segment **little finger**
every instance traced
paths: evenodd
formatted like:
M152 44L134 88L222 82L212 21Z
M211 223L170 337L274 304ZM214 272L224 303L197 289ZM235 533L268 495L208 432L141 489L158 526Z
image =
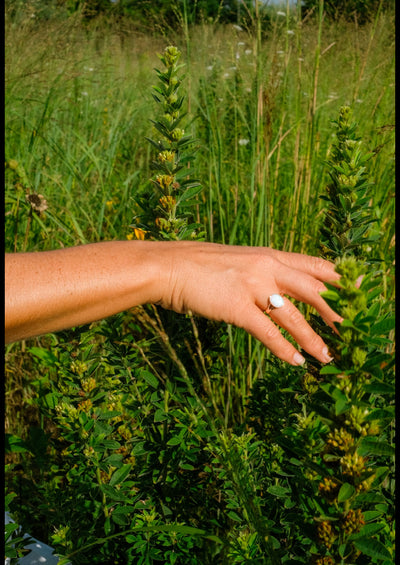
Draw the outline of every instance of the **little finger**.
M293 365L302 365L305 361L304 357L296 349L282 334L273 322L255 305L249 305L244 311L240 317L240 323L236 322L237 325L245 330L262 343L275 355L281 359Z
M300 312L293 303L285 297L283 306L279 308L274 308L269 312L269 316L282 328L288 331L300 346L303 349L323 363L329 363L332 359L328 353L328 348L322 339L311 327Z

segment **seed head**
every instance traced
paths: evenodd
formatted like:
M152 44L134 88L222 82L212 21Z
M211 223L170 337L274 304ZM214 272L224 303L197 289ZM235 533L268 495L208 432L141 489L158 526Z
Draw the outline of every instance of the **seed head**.
M165 63L167 67L171 67L174 66L177 62L181 54L179 50L174 46L169 46L165 48L164 53L164 57Z
M173 210L176 205L176 200L173 196L167 195L163 196L159 199L161 205L165 210L169 212Z
M364 516L361 510L359 509L356 510L350 509L347 514L343 522L343 528L346 534L349 535L360 531L362 527L365 523Z
M341 465L343 474L353 478L359 477L365 469L365 464L366 460L361 456L356 453L350 454L352 453L346 453L340 460Z
M160 187L164 190L168 190L168 189L174 181L175 179L176 178L172 175L159 175L155 178Z
M348 452L354 445L355 441L352 435L344 428L334 429L334 431L329 433L327 437L327 444L339 450L344 452Z
M48 207L47 202L44 197L40 194L33 193L31 194L26 195L26 199L30 205L32 210L33 210L40 213L45 211Z
M336 535L332 526L330 522L325 520L318 525L318 536L323 545L329 549L332 545L336 539Z
M332 501L335 499L339 489L339 483L334 478L326 477L319 483L318 489L321 495L325 497L328 501Z

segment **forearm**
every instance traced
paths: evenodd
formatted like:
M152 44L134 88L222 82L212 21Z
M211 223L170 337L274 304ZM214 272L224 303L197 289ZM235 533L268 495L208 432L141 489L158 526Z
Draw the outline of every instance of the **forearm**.
M168 270L168 259L159 243L155 242L131 242L118 241L85 245L72 248L39 253L7 254L5 265L5 340L9 342L86 323L104 318L134 306L159 300L163 291L163 267Z

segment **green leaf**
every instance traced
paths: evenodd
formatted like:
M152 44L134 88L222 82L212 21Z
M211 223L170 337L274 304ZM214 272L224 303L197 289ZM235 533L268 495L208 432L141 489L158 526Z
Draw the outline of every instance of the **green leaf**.
M328 365L321 368L320 373L321 375L334 374L342 374L343 372L343 370L331 365Z
M108 457L104 460L108 465L119 468L121 463L123 459L123 455L119 453L114 453Z
M368 384L364 385L364 390L369 393L376 394L393 394L393 396L395 392L395 388L392 385L382 382L375 381L375 382Z
M9 524L5 524L4 528L7 538L11 536L12 533L16 531L20 528L19 524L12 522L7 523Z
M243 521L242 520L240 516L232 510L228 512L228 516L233 520L239 522Z
M101 491L111 500L115 501L126 502L130 503L132 498L131 496L126 496L123 492L118 490L115 488L105 484L101 484L100 487Z
M389 469L387 466L383 466L375 469L375 477L371 485L371 489L376 489L385 480L389 473ZM379 510L383 510L377 506L376 509Z
M109 485L112 486L119 484L121 484L128 476L132 467L132 463L128 463L126 464L125 464L120 468L115 471L114 472L109 482Z
M178 467L184 470L192 471L196 468L192 465L187 463L180 463Z
M58 360L56 356L50 351L47 349L36 347L32 347L28 349L28 352L32 353L34 356L40 359L46 363L48 365L53 366Z
M53 411L58 404L58 403L60 396L58 393L48 393L44 396L43 400L43 404L49 409Z
M5 433L5 451L9 453L15 453L30 452L24 440L17 436L11 434Z
M350 540L354 540L360 538L364 538L373 536L387 527L386 523L381 522L379 523L371 523L364 525L360 532L352 534L349 538ZM365 519L365 514L364 517Z
M320 292L320 294L324 299L329 300L336 302L339 301L340 297L340 296L338 293L338 292L331 290L328 290Z
M129 524L129 520L127 516L123 514L119 514L114 510L111 515L111 517L112 521L118 525L123 526L127 526L125 525Z
M365 522L368 522L374 520L379 517L384 513L378 510L372 510L370 511L366 511L363 513Z
M373 455L394 456L395 452L395 448L391 445L385 441L382 441L377 438L373 437L366 437L361 440L360 445L357 450L357 453L362 456Z
M179 436L174 436L176 437L172 437L167 443L167 445L174 446L180 445L182 443L183 439Z
M359 538L353 541L353 543L356 548L364 554L368 556L373 558L382 560L387 559L392 559L392 555L384 545L379 541L372 538Z
M146 442L142 441L135 445L132 451L132 452L134 456L139 456L149 452L149 451L144 448Z
M121 445L118 441L114 440L104 440L100 443L107 449L108 449L115 450L122 446Z
M371 328L371 335L387 335L391 330L395 329L395 316L391 315L375 323Z
M281 497L287 496L289 492L290 492L288 488L277 485L272 485L267 489L267 493L268 492L274 496Z
M352 405L348 402L347 398L339 398L335 403L335 415L337 416L341 414L347 410Z
M154 415L154 422L162 422L168 419L168 415L165 413L163 409L159 408L160 409L157 409Z
M389 406L387 409L379 408L373 410L365 417L365 421L384 420L390 420L394 419L395 414L394 413L394 406Z
M192 198L196 195L202 191L202 186L201 184L194 181L193 180L193 184L185 190L185 191L179 198L177 203L179 204L188 200Z
M356 490L354 486L348 483L344 483L341 487L338 494L338 502L341 503L347 500L352 497Z
M113 418L117 416L121 415L121 411L118 411L114 410L112 411L100 411L97 417L99 421L100 420L104 420Z
M159 382L157 378L151 373L149 371L143 370L140 373L140 377L144 377L143 378L148 384L154 388L158 388L159 384Z

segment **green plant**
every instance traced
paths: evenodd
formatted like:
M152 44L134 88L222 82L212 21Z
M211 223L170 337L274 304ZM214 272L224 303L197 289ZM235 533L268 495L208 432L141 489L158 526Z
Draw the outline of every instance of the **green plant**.
M323 0L323 5L326 16L330 19L337 20L341 18L346 19L353 19L363 24L374 19L377 11L382 8L390 9L394 10L394 2L391 0L381 1L383 0L342 0L338 1L332 0ZM306 14L313 10L318 10L318 5L321 4L321 0L304 0L302 3L302 11Z
M156 127L152 144L143 143L151 110L146 93L153 82L154 54L162 49L159 37L140 33L130 19L96 18L84 27L78 16L59 22L7 16L6 104L6 247L8 251L50 249L102 239L140 236L169 239L194 236L233 244L265 244L315 254L322 239L327 257L341 256L339 241L346 242L348 254L369 262L360 292L368 295L366 311L352 317L351 343L347 345L317 318L311 318L337 356L334 367L354 372L353 340L369 359L357 369L355 379L320 374L321 367L310 359L306 368L287 368L241 330L150 307L122 314L98 323L6 347L7 486L13 497L9 511L24 530L54 547L74 563L310 563L310 559L332 562L329 552L340 552L338 536L329 551L323 543L340 523L348 530L363 520L365 527L346 536L348 551L380 542L391 552L393 468L385 453L392 452L393 65L390 20L382 10L373 25L301 21L289 9L285 17L277 13L265 36L261 18L251 12L251 26L180 26L163 34L185 46L186 81L176 61L179 128L193 134L188 145L177 149L171 168L149 172L151 162L158 166L158 142L170 147L170 140ZM360 481L342 473L335 431L347 426L369 473L377 471L368 491L350 494ZM345 127L354 134L351 153L346 148L346 135L329 152L331 106L354 99L361 132L357 135L372 149L370 156L364 153L351 121ZM174 178L195 182L195 176L205 188L172 210L166 210L159 198L173 195L178 200L185 190L162 192L156 177L175 171ZM167 90L174 87L165 66L159 71L155 106L160 112L153 122L172 128L164 105ZM350 291L358 309L363 299L350 280L344 289L330 288L333 307L346 309ZM364 393L360 404L368 404L369 415L345 412L336 416L340 401ZM339 419L349 416L363 431L379 415L379 435L364 435ZM358 176L355 204L336 165ZM32 210L25 194L43 194L49 208L42 212ZM318 199L325 191L323 160L328 155L330 201ZM356 563L368 563L385 554L380 544L375 544L375 558L362 553ZM338 216L329 215L323 236L319 237L326 210L336 207ZM144 194L153 199L146 212L136 204ZM335 481L343 475L340 502L335 502ZM362 382L370 364L374 373L369 383ZM186 2L186 25L195 7ZM174 221L162 231L155 220ZM353 231L342 231L349 214ZM337 387L352 382L351 394Z
M136 235L141 239L148 237L167 240L198 239L204 239L204 231L199 231L202 226L191 221L188 212L188 208L196 204L195 197L201 190L201 184L197 181L190 178L190 167L193 163L194 156L188 151L194 142L191 135L185 135L182 122L185 116L181 109L185 98L179 94L182 80L178 73L180 67L178 63L181 53L175 46L168 46L160 58L165 67L164 71L156 70L159 80L158 85L153 87L155 101L162 106L162 114L157 120L153 121L154 131L161 137L156 141L148 139L157 152L151 164L152 169L157 173L153 180L153 190L140 197L139 203L144 212L141 218L141 223L133 226Z
M33 540L28 536L21 535L21 527L13 521L9 521L4 528L4 555L9 565L15 565L19 562L19 558L26 556L31 551L24 548ZM16 493L6 493L5 500L5 511L9 512L9 505L13 498L17 497Z
M336 270L342 276L337 287L327 284L328 290L322 294L333 309L345 319L337 328L338 333L331 333L318 324L320 330L330 344L335 359L333 363L306 377L310 400L304 404L304 413L299 417L296 436L302 437L309 451L305 468L314 490L313 508L317 543L316 562L362 563L369 558L374 564L378 560L389 564L394 559L393 536L393 430L394 356L392 344L394 320L392 299L384 297L380 271L374 272L369 257L375 241L367 235L374 221L369 212L371 193L366 166L369 156L364 154L360 140L355 136L356 124L352 122L350 108L342 107L337 122L337 142L332 145L328 162L331 181L327 187L327 195L322 197L327 203L321 245L323 256L336 260Z

